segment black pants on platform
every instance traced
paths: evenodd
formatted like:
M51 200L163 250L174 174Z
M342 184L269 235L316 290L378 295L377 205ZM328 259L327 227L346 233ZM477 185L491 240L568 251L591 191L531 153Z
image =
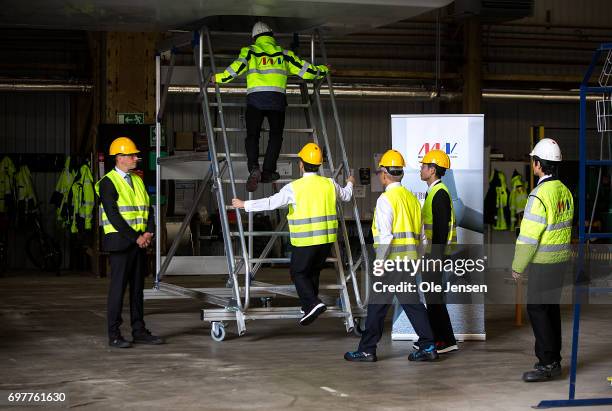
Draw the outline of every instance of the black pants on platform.
M263 170L269 172L275 172L279 155L282 147L285 118L285 111L265 110L261 110L251 105L247 105L246 114L246 120L247 136L245 142L249 171L259 168L259 163L258 159L259 153L259 143L263 119L267 117L270 130L269 134L269 138L263 165Z
M294 283L304 311L307 312L315 305L322 301L318 298L319 288L319 281L320 273L324 266L331 249L332 243L318 245L292 248L290 267L291 278Z
M382 337L385 319L387 313L392 304L369 304L367 308L367 315L365 329L361 337L358 351L364 352L372 354L376 354L376 348L378 343ZM421 303L415 303L413 304L402 304L402 307L419 338L419 346L425 348L429 345L434 343L433 333L429 323L426 307Z
M548 365L561 359L562 337L560 307L559 303L563 286L564 276L567 264L533 264L529 265L527 309L535 338L535 353L541 365Z
M109 258L111 269L111 274L107 305L108 333L110 340L115 339L121 335L120 328L123 321L122 316L123 301L126 288L129 283L129 297L130 305L132 334L138 334L144 331L145 327L144 318L143 292L146 263L146 251L135 244L124 251L118 252L110 252Z

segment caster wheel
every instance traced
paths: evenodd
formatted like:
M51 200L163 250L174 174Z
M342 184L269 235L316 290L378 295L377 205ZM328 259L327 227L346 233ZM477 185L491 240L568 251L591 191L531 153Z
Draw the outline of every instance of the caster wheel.
M214 341L219 342L223 341L225 339L226 335L225 327L223 323L219 322L213 322L211 325L211 337Z
M362 325L363 318L354 318L355 327L353 328L353 332L355 336L360 337L362 336L365 330L364 329Z

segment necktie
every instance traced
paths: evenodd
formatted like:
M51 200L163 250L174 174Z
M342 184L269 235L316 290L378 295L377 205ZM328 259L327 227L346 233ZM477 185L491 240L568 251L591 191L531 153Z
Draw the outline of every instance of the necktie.
M134 188L133 185L130 174L126 174L125 179L128 184L132 189Z

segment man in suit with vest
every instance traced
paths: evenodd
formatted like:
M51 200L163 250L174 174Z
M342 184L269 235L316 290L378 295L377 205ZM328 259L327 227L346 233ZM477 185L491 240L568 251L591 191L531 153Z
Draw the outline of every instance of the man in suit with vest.
M253 44L242 48L238 57L223 73L218 73L212 77L213 83L227 84L246 72L247 90L247 106L245 115L247 134L245 142L249 174L246 186L248 192L254 192L259 182L268 183L277 181L280 177L276 170L278 157L282 146L285 117L287 79L289 75L296 75L305 80L312 80L324 78L329 69L324 65L315 65L303 60L292 51L285 49L277 44L272 30L266 23L259 21L252 27ZM269 126L269 138L262 171L259 165L259 144L261 129L264 118L267 118Z
M457 244L456 223L454 210L450 193L446 185L442 182L442 178L451 166L449 156L443 150L431 150L421 159L420 179L428 184L427 194L422 209L422 216L424 232L426 242L425 253L430 258L443 259L452 253L452 246ZM444 292L431 292L426 294L427 312L436 342L436 351L441 354L458 350L457 344L448 312L444 299ZM442 285L443 272L423 273L423 280Z
M146 249L151 243L155 230L154 213L142 179L130 171L136 168L139 151L133 141L126 137L119 137L110 144L109 154L115 157L115 168L109 172L94 186L101 201L103 236L103 247L109 254L111 273L107 307L109 346L116 348L129 348L132 344L122 337L120 329L122 322L122 310L124 294L128 283L130 288L129 295L133 344L160 344L164 342L160 337L153 335L146 329L144 321L143 293L146 264Z
M317 174L323 160L321 149L315 143L307 143L297 155L300 159L299 166L302 177L284 186L277 194L263 199L244 201L236 198L232 200L232 205L237 208L244 208L246 212L272 210L286 206L289 206L288 220L292 250L290 266L290 273L302 305L303 316L299 321L301 325L309 325L328 307L318 298L320 272L324 266L332 245L337 240L337 200L348 202L352 196L354 177L348 177L346 187L341 187L332 179Z
M570 257L570 247L574 207L572 192L557 178L558 166L562 160L561 150L555 140L547 138L539 141L530 154L533 172L539 180L536 186L529 195L520 227L520 232L516 242L515 253L512 265L513 277L519 280L529 265L527 309L535 338L535 352L538 360L533 370L523 373L524 382L538 382L551 380L562 375L561 360L562 336L561 328L560 301L566 267Z
M413 260L418 258L418 248L420 240L421 220L420 205L415 195L400 184L404 174L405 160L397 150L388 150L380 159L377 172L381 184L385 187L385 191L377 200L372 228L377 261L400 260L407 258ZM376 347L383 335L384 321L394 296L389 293L379 297L371 290L367 310L366 324L357 351L346 352L344 356L345 360L355 362L377 362ZM419 338L417 350L408 355L409 361L430 361L438 358L433 335L429 322L425 306L419 300L418 292L412 292L405 295L395 294ZM407 272L386 271L384 275L395 285L402 281L414 280L414 276Z

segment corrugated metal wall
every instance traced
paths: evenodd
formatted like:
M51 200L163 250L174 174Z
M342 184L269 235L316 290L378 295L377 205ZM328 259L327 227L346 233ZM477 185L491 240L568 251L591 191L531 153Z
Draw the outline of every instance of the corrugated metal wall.
M7 153L55 153L68 154L70 150L70 98L68 94L24 93L0 93L0 157ZM41 209L47 232L52 234L60 243L64 252L64 266L68 260L67 238L63 230L58 229L55 224L55 210L49 203L50 197L54 190L59 173L40 173L32 173L36 193ZM9 252L10 266L16 268L33 268L27 260L24 250L25 235L21 233L12 238L8 246Z

